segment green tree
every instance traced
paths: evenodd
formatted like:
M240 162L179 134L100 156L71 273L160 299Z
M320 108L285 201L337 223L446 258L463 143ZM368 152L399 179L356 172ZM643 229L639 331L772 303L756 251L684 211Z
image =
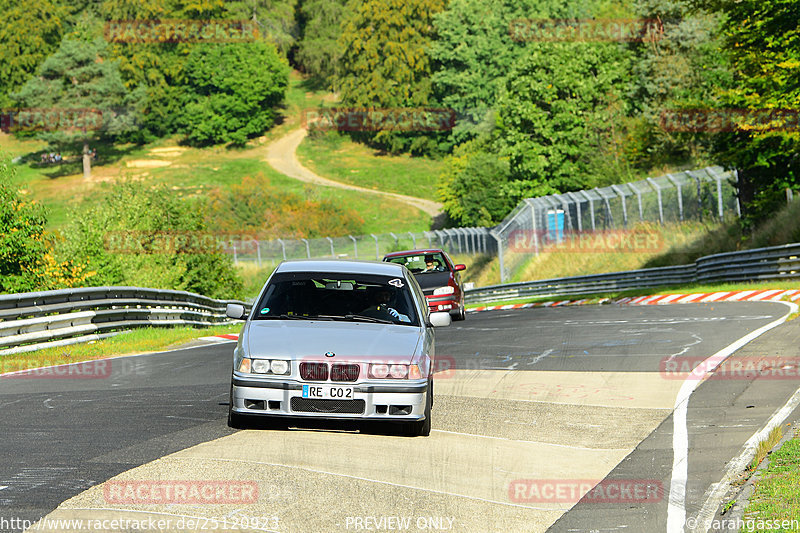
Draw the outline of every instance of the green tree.
M592 174L592 159L598 151L608 151L608 129L613 120L615 106L626 105L623 98L630 87L629 56L617 43L550 43L530 53L508 76L499 99L496 138L495 144L500 154L509 160L511 180L509 194L519 197L564 192L594 185L599 176Z
M261 41L246 43L210 44L197 45L193 48L187 60L185 74L184 108L182 114L181 123L189 141L199 145L224 142L242 145L251 137L261 134L274 124L276 109L283 99L288 85L289 66L285 59L280 57L274 45Z
M14 185L15 171L8 159L0 154L0 292L13 293L73 287L83 284L94 273L88 272L71 258L60 261L56 259L52 246L52 236L47 233L45 229L47 222L45 210L42 205L24 197Z
M305 0L300 6L298 14L299 22L302 33L295 56L295 60L303 71L316 80L318 84L328 85L332 82L339 59L340 51L338 43L342 31L341 26L346 17L347 0Z
M35 77L30 79L14 97L22 107L63 111L79 109L94 110L84 122L76 125L62 124L60 119L55 123L49 123L46 117L40 122L44 131L38 135L52 144L63 145L77 143L82 145L84 178L89 178L91 170L89 143L100 138L121 135L136 128L137 110L143 95L141 91L128 91L122 82L117 63L108 57L106 43L99 37L91 41L74 40L66 36L57 51L40 66ZM95 113L99 113L102 118L97 120Z
M415 108L431 105L431 66L428 51L433 34L432 17L444 8L445 0L351 0L339 41L341 51L340 68L335 84L341 95L343 106L361 108ZM376 133L364 132L355 137L392 151L420 151L431 142L435 142L435 136L412 134L405 135L385 130Z
M299 34L299 29L296 19L296 9L298 0L234 0L226 3L226 10L235 18L240 18L250 20L256 24L262 37L274 43L283 54L287 55L292 47L296 44Z
M508 161L500 158L493 152L490 142L483 136L463 143L455 148L453 154L447 158L438 186L439 199L443 204L443 208L453 222L460 226L490 226L500 222L503 218L514 206L516 199L509 197L506 190L508 185L509 175Z
M771 216L784 200L783 192L786 187L800 187L800 134L797 127L797 110L800 105L800 4L791 0L714 0L703 5L725 16L722 51L729 56L734 74L734 87L724 92L720 98L726 108L752 110L753 117L742 120L738 131L718 134L714 137L713 152L721 163L738 170L740 199L747 222L751 223ZM788 121L775 117L771 120L754 120L759 111L770 110L793 110L795 119Z
M0 108L10 105L9 94L19 89L33 74L46 57L59 46L69 12L67 7L58 1L48 0L0 0L0 11L2 18L0 25Z

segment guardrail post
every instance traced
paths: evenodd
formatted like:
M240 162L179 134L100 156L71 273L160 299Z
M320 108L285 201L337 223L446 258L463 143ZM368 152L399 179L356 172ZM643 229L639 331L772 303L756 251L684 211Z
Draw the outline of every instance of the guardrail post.
M356 238L351 235L348 235L351 240L353 241L354 249L354 253L356 260L358 257L357 241Z
M376 260L377 261L381 260L380 259L379 247L378 238L375 234L370 234L374 239L375 240Z
M498 252L499 266L500 274L500 278L501 284L506 282L506 278L504 266L503 251L503 247L501 238L497 235L492 233L491 235L495 238L497 244Z
M331 254L334 259L336 258L335 249L334 251L334 246L332 238L328 237L325 238L329 241L331 252Z
M596 230L596 226L595 217L594 211L593 200L589 194L585 190L581 190L580 193L586 198L589 203L592 232Z
M537 257L539 254L538 225L537 214L535 206L536 205L530 204L532 221L532 227L534 246L534 252Z
M283 260L286 261L287 260L286 253L285 244L283 240L279 238L277 240L280 244L282 248L282 250Z
M651 186L657 193L657 198L659 210L659 219L661 224L664 225L663 207L661 190L659 186L655 182L652 178L648 177L646 179Z
M416 248L416 239L415 235L412 232L408 232L408 235L411 237L413 244L412 248Z
M677 190L678 203L679 213L679 218L681 222L684 220L683 206L682 195L682 186L672 174L667 174L666 176L668 180L674 184Z
M388 233L394 238L395 242L395 249L399 249L399 240L398 236L391 232Z
M260 242L257 240L255 240L256 245L257 257L257 262L258 268L262 268L262 261L260 247Z
M310 259L311 259L311 255L310 251L309 242L306 238L301 238L300 240L305 243L307 252L307 258Z
M623 190L616 185L611 185L612 190L614 190L622 200L623 216L623 228L627 228L628 219L626 203L626 196Z
M237 253L235 241L234 243L232 240L231 245L232 243L233 257L234 265L238 265Z

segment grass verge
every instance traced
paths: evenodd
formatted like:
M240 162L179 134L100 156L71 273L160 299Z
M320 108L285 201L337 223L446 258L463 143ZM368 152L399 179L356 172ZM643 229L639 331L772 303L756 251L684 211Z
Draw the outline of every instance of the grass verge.
M176 347L203 336L237 333L241 330L241 324L234 324L199 328L182 327L174 328L143 328L125 332L115 336L97 341L61 347L48 348L36 351L0 357L0 373L3 373L46 366L81 362L139 353L161 351Z
M759 479L754 482L755 489L744 511L744 520L753 520L757 527L760 521L765 526L746 529L753 532L770 531L800 531L798 520L800 516L800 440L796 434L792 439L786 441L781 448L770 455L769 465L762 472ZM772 526L776 520L781 521L795 521L793 525L779 529Z
M332 132L325 134L314 134L306 138L297 150L298 159L305 166L321 176L338 181L371 189L391 192L438 201L436 190L438 178L443 168L443 161L422 157L383 155L364 145L353 142L347 136Z

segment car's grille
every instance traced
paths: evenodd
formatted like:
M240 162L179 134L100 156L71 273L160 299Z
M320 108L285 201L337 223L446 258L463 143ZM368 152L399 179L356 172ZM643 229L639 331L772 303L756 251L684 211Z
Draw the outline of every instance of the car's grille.
M358 380L360 368L358 364L333 364L331 371L331 381L354 381Z
M356 400L334 400L312 399L297 397L291 398L291 411L302 412L330 413L353 414L363 414L365 410L365 401L360 399Z
M303 362L299 364L300 375L303 380L312 381L326 381L328 378L328 368L327 363Z

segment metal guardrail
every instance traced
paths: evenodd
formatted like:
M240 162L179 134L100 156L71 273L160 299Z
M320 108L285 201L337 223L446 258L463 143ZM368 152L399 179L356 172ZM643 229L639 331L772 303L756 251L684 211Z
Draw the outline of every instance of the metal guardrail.
M105 338L133 328L149 326L206 326L233 323L224 315L227 303L248 304L235 300L217 300L189 292L131 287L95 287L0 295L0 356Z
M800 243L780 246L717 254L700 258L693 264L680 266L666 267L566 278L562 278L496 285L466 290L465 299L467 303L482 303L523 298L569 296L632 289L640 289L703 282L740 282L744 281L800 279Z
M202 326L231 323L224 314L227 303L249 304L239 301L217 300L189 292L129 287L96 287L0 295L0 356L48 347L65 345L108 337L136 327L189 325ZM554 297L705 282L800 279L800 243L780 246L705 256L690 265L667 267L497 285L467 290L465 299L469 304L532 297Z

